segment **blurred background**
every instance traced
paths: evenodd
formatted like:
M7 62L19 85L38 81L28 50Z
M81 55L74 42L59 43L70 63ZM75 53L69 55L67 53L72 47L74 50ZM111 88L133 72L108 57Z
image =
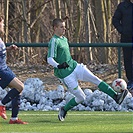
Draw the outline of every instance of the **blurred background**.
M61 18L66 20L66 35L65 35L68 39L70 43L74 43L78 45L77 43L98 43L102 45L102 43L118 43L120 37L118 33L114 28L112 24L112 17L117 6L122 0L0 0L0 13L5 15L5 32L4 39L5 43L27 43L27 47L22 47L16 52L12 52L8 53L7 57L7 62L11 67L15 67L19 68L21 66L28 66L41 67L47 71L50 68L46 68L47 64L45 58L47 54L47 47L39 47L39 43L48 43L53 34L52 20L57 17ZM113 74L118 72L118 51L116 47L71 47L71 53L74 59L80 62L87 64L90 69L95 72L100 71L101 77L105 69L108 74L114 73ZM28 43L38 43L38 47L28 47ZM123 58L121 61L123 67ZM121 57L123 56L121 52ZM105 75L102 76L105 77Z
M47 43L53 34L52 24L52 20L57 17L62 18L66 18L66 36L70 43L112 43L119 42L119 36L117 32L112 25L112 16L118 4L121 0L0 0L0 12L5 15L5 32L4 41L10 43L34 43L32 42L41 43ZM107 63L117 63L117 50L114 48L106 48L108 47L100 48L83 48L77 47L79 48L70 48L74 50L71 51L74 58L80 62L88 63L90 61L95 60L96 62ZM30 63L42 63L43 58L46 52L45 53L46 48L21 48L21 50L16 53L14 57L15 63L17 57L18 61L24 61L26 64L31 58L31 57L35 56ZM26 55L28 59L26 60Z

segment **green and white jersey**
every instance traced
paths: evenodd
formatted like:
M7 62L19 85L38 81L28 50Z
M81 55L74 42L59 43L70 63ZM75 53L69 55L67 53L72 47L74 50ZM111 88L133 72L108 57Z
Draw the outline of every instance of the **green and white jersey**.
M77 62L76 61L72 59L70 52L68 43L67 38L63 36L64 37L61 37L54 35L51 39L48 45L48 57L52 57L57 63L61 64L65 62L69 65L69 67L65 69L62 69L54 68L54 75L61 79L64 78L72 73L77 65Z

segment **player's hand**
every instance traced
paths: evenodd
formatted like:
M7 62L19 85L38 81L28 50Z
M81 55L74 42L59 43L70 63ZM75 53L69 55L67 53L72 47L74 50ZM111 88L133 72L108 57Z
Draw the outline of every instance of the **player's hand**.
M17 50L19 48L14 44L10 45L8 48L7 46L7 50Z
M19 48L14 44L12 46L11 44L11 49L16 50Z
M59 70L60 69L65 69L69 67L69 65L65 62L57 66Z

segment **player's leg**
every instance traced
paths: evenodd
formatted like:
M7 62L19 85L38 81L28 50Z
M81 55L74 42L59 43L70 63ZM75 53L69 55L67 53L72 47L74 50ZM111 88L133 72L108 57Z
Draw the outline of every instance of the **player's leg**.
M20 95L16 96L12 101L12 113L11 118L15 120L17 117L19 112L20 100Z
M12 100L14 101L12 105L13 105L12 109L12 113L14 114L18 114L19 109L19 105L18 108L14 109L14 107L18 105L20 100L19 96L22 91L24 87L24 85L19 79L15 77L15 75L10 68L8 68L0 72L0 78L1 76L0 85L3 89L7 86L11 87L9 88L14 88L12 89L11 89L8 93L2 100L1 102L0 100L0 115L3 119L7 119L5 108L5 105ZM24 124L22 123L18 122L20 123L16 123L19 124ZM16 116L17 118L17 115Z
M15 89L11 89L1 102L3 105L4 105L9 102L15 97L18 95L19 95L19 93L23 90L24 86L22 82L18 79L17 79L15 75L10 68L7 68L7 69L0 71L0 75L1 79L0 81L0 85L3 89L7 87L8 85L10 88L14 88Z
M84 101L86 97L84 93L80 87L79 86L74 89L77 89L73 91L69 91L76 97L74 97L71 99L70 100L65 106L60 108L59 112L58 117L60 121L64 121L65 117L67 113L67 111L68 111L73 108L73 107L78 105L80 103Z
M112 97L117 94L111 87L96 76L88 69L87 68L85 65L81 64L79 64L77 68L76 70L75 68L75 71L79 80L90 82L98 86L100 90L101 91L102 91L111 96Z
M9 84L10 87L13 88L15 88L11 90L10 93L7 94L7 96L5 96L5 98L1 101L8 102L9 99L7 98L11 97L12 101L12 116L9 122L9 124L29 124L26 122L24 122L18 118L19 109L20 101L20 96L21 96L20 94L22 91L24 87L24 85L19 79L15 77Z
M18 119L18 116L20 104L20 99L21 95L19 95L15 97L12 101L12 115L10 119L9 124L29 124L26 122L21 121L23 120Z
M99 90L107 94L111 97L119 104L121 104L121 103L124 99L128 92L126 91L128 90L123 91L123 93L118 96L117 92L114 91L111 87L112 86L110 86L105 82L100 79L96 76L88 69L87 69L85 65L81 64L79 65L78 66L76 70L75 68L75 71L77 74L78 79L81 80L90 82L98 86Z
M86 99L86 96L80 87L81 86L78 86L73 89L69 90L75 97L71 99L70 100L64 107L64 109L65 111L69 111L71 109L75 106L82 102Z
M59 112L58 117L60 121L64 121L65 117L67 113L67 111L68 111L73 108L73 107L78 105L80 103L84 101L86 97L85 95L79 86L78 85L76 93L74 93L72 94L76 96L71 99L70 100L65 106L60 108Z
M12 80L14 79L15 75L11 70L12 69L8 68L0 71L0 76L1 80L0 81L0 85L3 89L7 87ZM7 119L5 106L6 102L5 105L3 101L4 100L0 101L0 115L3 119ZM7 98L8 93L6 96ZM8 99L10 99L9 96Z
M0 112L2 118L5 119L7 119L6 113L5 109L6 111L5 106L5 105L17 96L19 95L22 90L23 90L24 86L22 83L23 82L20 82L15 76L9 84L10 87L12 87L14 88L10 90L7 94L2 100L1 102L0 100L0 110L1 114Z
M13 80L12 78L12 80L9 84L8 86L14 89L11 89L8 93L3 99L1 102L4 106L5 105L9 102L14 98L20 94L24 87L24 85L20 80L15 77Z
M65 106L60 108L59 114L58 117L60 121L63 121L65 118L67 111L68 111L74 107L75 106L84 101L86 97L84 93L80 87L78 86L78 82L75 74L74 72L67 77L63 79L63 82L67 87L70 93L71 92L74 96L76 96L69 100L69 101Z

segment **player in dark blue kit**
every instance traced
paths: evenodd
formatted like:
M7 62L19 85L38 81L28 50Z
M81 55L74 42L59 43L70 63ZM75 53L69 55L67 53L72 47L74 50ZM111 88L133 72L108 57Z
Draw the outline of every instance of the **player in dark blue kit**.
M19 80L8 66L7 67L6 60L6 51L9 50L15 50L19 48L15 45L12 45L8 47L6 47L4 42L3 42L1 38L3 37L4 31L4 16L0 15L0 85L3 89L7 87L8 85L11 89L12 88L8 93L0 102L0 115L3 119L7 119L6 110L5 105L9 102L11 101L12 103L12 114L11 118L9 122L9 124L29 124L26 122L21 121L23 120L18 119L19 108L20 102L20 95L24 87L24 84Z

